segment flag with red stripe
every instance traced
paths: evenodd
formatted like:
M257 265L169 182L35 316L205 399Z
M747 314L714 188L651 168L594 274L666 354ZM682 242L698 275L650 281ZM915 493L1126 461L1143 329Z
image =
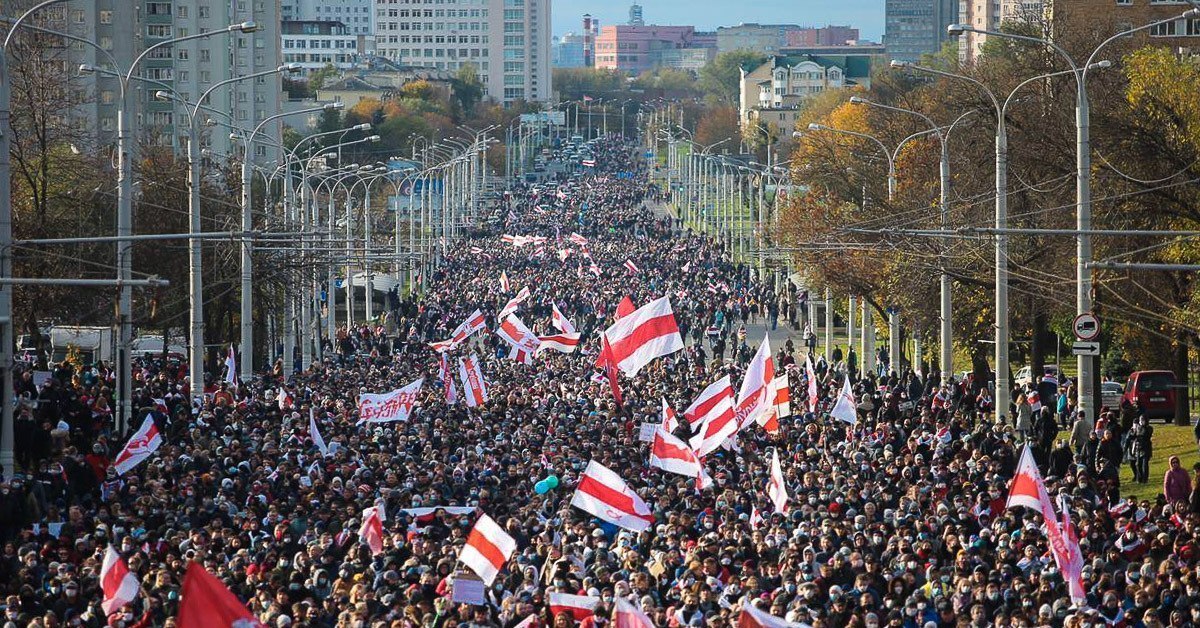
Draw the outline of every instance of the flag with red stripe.
M612 616L613 628L655 628L655 626L648 616L636 606L624 598L620 597L616 597Z
M605 377L608 382L615 401L618 406L623 406L623 400L619 385L618 369L606 336L602 332L601 337L601 349L597 358L596 366L602 369Z
M514 315L510 314L500 325L496 333L510 345L513 350L510 356L514 360L530 365L540 346L540 340Z
M620 476L597 461L591 460L580 479L571 501L572 505L594 516L619 527L639 532L649 528L654 519L648 506L625 482Z
M516 311L519 306L530 296L530 291L528 287L523 287L514 298L510 299L497 315L497 319L500 320L504 319L510 314Z
M588 243L588 239L580 234L576 232L572 232L568 238L572 242L578 245L582 246L586 246Z
M764 337L763 341L750 364L742 383L735 408L735 413L738 417L739 429L745 429L755 423L764 424L774 406L774 383L775 371L768 338Z
M595 608L601 600L597 597L583 596L557 592L549 592L548 599L552 615L556 617L563 613L569 613L574 620L581 621L593 615Z
M624 262L624 266L630 275L635 275L640 273L640 269L632 260L628 259Z
M501 291L505 293L509 292L510 288L510 284L505 271L502 271L500 278L500 285Z
M619 320L632 313L637 309L635 305L629 296L625 295L619 303L616 310L615 316L615 320Z
M669 433L673 433L679 426L679 424L676 413L673 408L670 407L665 398L662 401L662 429Z
M136 599L140 588L137 577L131 572L126 564L114 547L110 544L106 550L100 573L100 583L103 594L101 606L106 616L111 615Z
M359 531L359 540L367 545L371 551L372 556L376 556L383 552L383 541L382 518L377 507L372 506L364 510L362 514L362 522Z
M704 472L703 466L693 450L683 441L667 432L660 426L656 430L651 444L650 465L669 472L697 479L699 488L703 489L711 485L711 480Z
M751 598L743 598L741 608L741 612L738 617L736 628L800 628L805 625L787 621L771 615L765 611L760 610L753 605Z
M459 375L464 387L464 399L468 407L481 407L488 399L488 393L486 383L483 376L479 360L475 354L459 358Z
M705 388L684 413L695 433L690 442L692 447L701 458L720 447L723 442L737 432L738 426L733 407L733 391L730 377L726 375Z
M556 303L552 303L552 323L555 328L564 333L574 333L576 329L573 323L561 313Z
M447 405L452 405L456 403L458 395L453 375L450 371L448 356L443 352L439 357L439 377L443 383L444 392Z
M548 336L538 336L540 342L539 351L550 350L554 350L563 353L573 353L578 347L580 340L580 333L562 333Z
M612 325L605 332L614 362L622 372L631 377L637 374L640 369L655 359L683 349L684 344L668 297L663 297L645 305Z
M507 561L517 549L517 542L486 514L481 514L467 540L459 556L460 562L471 568L489 587L496 578Z
M788 501L788 495L778 456L778 452L773 450L770 472L770 476L767 487L767 493L775 508L775 512L779 514L785 513Z
M807 382L807 388L809 411L815 413L817 410L818 396L818 390L817 377L810 357L806 357L805 369Z

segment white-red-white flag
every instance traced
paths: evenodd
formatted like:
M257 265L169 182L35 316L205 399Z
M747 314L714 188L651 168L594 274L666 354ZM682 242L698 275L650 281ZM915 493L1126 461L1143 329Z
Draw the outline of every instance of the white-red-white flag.
M472 335L478 331L486 328L486 319L480 310L476 309L468 318L458 325L452 333L450 338L444 341L437 341L428 344L437 352L442 353L453 350L462 344Z
M631 260L627 259L624 263L624 266L630 275L635 275L640 273L640 268Z
M857 422L856 405L850 385L848 374L844 379L843 385L836 403L830 415L837 420L853 425Z
M665 431L660 426L656 429L652 442L649 462L651 466L673 473L696 479L698 488L703 489L711 486L711 479L704 470L703 466L693 450L682 440Z
M237 387L237 360L233 345L231 344L228 348L227 356L225 362L226 372L224 381L231 386Z
M502 271L500 278L500 287L502 292L506 293L510 291L510 285L508 277L507 279L506 271Z
M562 314L558 308L556 303L552 303L552 325L561 332L568 334L577 332L573 323Z
M500 325L496 333L512 347L511 358L528 365L533 363L533 359L541 346L541 342L536 335L525 326L523 322L514 315L510 314Z
M592 515L617 526L639 532L648 528L653 523L654 518L645 502L632 490L620 476L597 461L591 460L580 479L571 501L572 505Z
M757 505L752 505L752 511L749 517L749 524L752 530L757 528L763 523L763 519L760 513L757 509Z
M1082 559L1074 556L1081 553L1077 543L1073 544L1061 528L1052 502L1033 457L1031 449L1027 444L1022 453L1018 467L1010 485L1010 491L1006 507L1023 506L1041 513L1051 552L1060 571L1068 582L1070 593L1074 599L1077 594L1083 594L1082 579Z
M787 505L789 499L779 460L777 451L773 451L770 472L770 476L767 487L767 493L775 508L775 512L781 514L785 513Z
M100 584L104 596L101 605L106 616L111 615L136 599L140 588L137 577L131 572L126 564L114 547L110 544L106 550L100 574Z
M458 396L457 388L454 377L450 370L449 359L445 353L441 353L439 357L439 378L443 383L443 388L447 405L453 405L457 402Z
M563 353L571 353L575 352L580 342L580 333L561 333L552 335L537 337L540 342L539 351L554 350Z
M319 431L315 415L315 409L310 406L310 418L309 427L310 437L315 445L321 453L323 457L328 457L331 453L327 445Z
M676 413L673 408L670 407L665 398L662 398L662 429L669 433L673 433L679 426L679 422Z
M277 394L276 400L278 405L281 410L285 409L293 403L292 397L287 393L286 389L281 386Z
M775 407L776 417L780 419L790 417L792 413L791 408L791 401L788 376L786 373L775 378L775 398L774 403Z
M558 592L549 592L548 601L552 616L556 617L565 612L570 614L575 621L581 621L593 615L595 608L601 600L597 597L584 596Z
M741 611L735 628L801 628L803 624L794 623L771 615L765 611L759 609L753 605L750 597L742 600Z
M131 470L148 458L161 446L163 440L154 421L152 415L148 414L137 432L133 435L114 459L112 465L119 476Z
M737 432L738 426L733 407L733 391L730 377L726 375L705 388L684 413L695 433L689 442L698 455L702 457L719 448L723 442Z
M773 383L775 371L768 338L764 338L748 368L740 389L735 410L738 419L739 429L745 429L755 423L764 424L774 406L774 390Z
M517 548L517 542L487 514L481 514L460 553L459 560L482 578L486 585L490 586Z
M199 562L190 561L183 580L181 600L177 615L177 628L210 628L215 626L245 628L266 628L225 585L222 581L206 571Z
M367 545L371 551L372 556L376 556L383 552L383 539L382 518L377 507L373 506L365 509L362 514L362 521L359 531L359 540Z
M808 401L809 411L814 413L817 411L818 395L818 388L817 377L810 357L806 357L805 369L806 373Z
M507 304L500 311L497 316L497 320L503 320L510 314L516 311L523 302L528 299L531 293L528 287L523 287L516 296L509 300Z
M588 243L588 239L580 234L576 232L572 232L568 238L572 242L578 245L586 247Z
M605 336L608 340L613 358L618 368L629 377L635 376L641 368L655 359L683 349L684 344L668 297L663 297L645 305L616 322L605 331Z
M481 407L488 399L488 393L486 383L483 376L480 363L477 355L473 354L459 358L459 374L463 385L464 399L468 407Z
M648 616L637 607L623 597L616 597L612 617L613 628L655 628L655 626Z

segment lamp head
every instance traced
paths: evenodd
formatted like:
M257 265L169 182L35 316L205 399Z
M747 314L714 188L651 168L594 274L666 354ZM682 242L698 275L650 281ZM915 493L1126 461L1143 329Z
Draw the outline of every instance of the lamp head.
M894 69L902 69L910 67L912 65L908 62L894 59L890 61L890 67Z
M949 36L956 37L962 35L966 31L970 29L969 25L958 23L954 23L947 26L947 33Z
M813 131L818 131L822 129L823 127L824 126L817 123L810 123L808 126L808 130Z
M803 137L804 133L801 131L793 131L792 136L794 138L798 139Z
M1181 16L1183 18L1188 18L1200 16L1200 7L1194 7L1184 12Z
M353 127L352 126L352 130L363 131L368 131L372 129L371 123L362 123Z
M90 74L96 72L97 68L90 64L79 64L78 71L80 75Z
M299 72L302 68L300 64L296 63L290 63L279 66L277 69L277 72L293 73Z
M323 109L328 110L340 110L344 108L344 102L334 102L332 103L328 103L323 106Z
M366 137L367 141L372 142L379 142L382 138L378 135L372 135L367 138Z
M867 101L861 97L857 96L852 96L849 100L850 103L855 104L863 104Z
M171 95L167 91L159 90L154 93L154 98L157 100L164 101L171 100Z
M229 30L234 31L239 31L247 34L256 32L260 29L256 22L250 20L229 27Z
M1104 69L1111 68L1112 64L1111 60L1102 60L1093 63L1088 66L1088 69Z

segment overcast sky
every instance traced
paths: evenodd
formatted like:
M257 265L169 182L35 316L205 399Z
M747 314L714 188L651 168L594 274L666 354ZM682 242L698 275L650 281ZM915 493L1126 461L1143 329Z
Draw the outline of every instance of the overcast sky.
M864 39L878 42L882 39L884 0L761 0L741 1L719 0L642 0L643 12L646 24L673 25L693 25L699 30L714 30L719 26L729 26L741 23L778 23L821 26L828 24L850 25L859 28ZM601 19L601 25L627 23L630 0L552 0L553 31L555 35L580 31L581 17L585 12Z

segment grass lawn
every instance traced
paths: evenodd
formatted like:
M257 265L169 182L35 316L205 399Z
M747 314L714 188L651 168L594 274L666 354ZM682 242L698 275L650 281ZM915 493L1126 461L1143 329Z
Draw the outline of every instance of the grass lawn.
M1180 456L1183 468L1191 474L1192 465L1200 460L1192 426L1165 425L1155 420L1152 424L1154 429L1153 440L1153 457L1150 463L1150 482L1146 484L1136 484L1132 482L1133 475L1128 460L1122 464L1120 476L1122 496L1131 496L1140 499L1152 499L1162 492L1162 480L1168 467L1169 458L1173 455ZM1069 438L1069 432L1061 432L1060 437Z

